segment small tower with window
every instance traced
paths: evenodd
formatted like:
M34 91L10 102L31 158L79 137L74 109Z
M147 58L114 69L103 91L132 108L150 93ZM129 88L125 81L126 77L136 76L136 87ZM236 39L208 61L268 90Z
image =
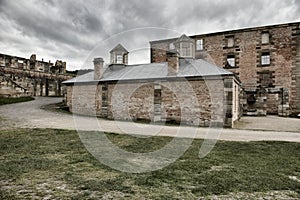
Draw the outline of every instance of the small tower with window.
M110 52L110 63L113 64L120 64L127 65L128 63L128 54L129 52L120 44L117 45L117 46L113 48Z
M180 57L185 58L194 58L195 56L195 41L184 34L179 38L179 39L174 42L174 44L179 53Z

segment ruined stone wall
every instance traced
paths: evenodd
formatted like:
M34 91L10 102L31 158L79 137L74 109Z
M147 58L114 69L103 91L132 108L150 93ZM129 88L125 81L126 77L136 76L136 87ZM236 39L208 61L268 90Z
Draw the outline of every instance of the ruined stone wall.
M73 76L68 75L47 73L28 70L24 70L7 67L0 67L0 96L7 97L31 96L62 96L65 92L65 86L61 84L65 80L73 78Z
M203 39L203 50L195 50L195 55L196 59L204 59L228 70L236 74L240 79L246 91L258 93L261 88L268 90L271 88L283 88L288 91L289 98L288 107L289 113L299 112L300 94L300 77L299 79L300 63L299 59L300 45L299 39L300 31L300 23L286 24L229 31L216 33L189 36L195 40ZM151 62L161 62L166 60L166 55L164 50L169 51L169 45L174 40L164 40L160 41L155 41L151 42ZM269 113L274 113L276 106L273 104L277 101L275 96L266 94L265 96L271 98L266 101L265 112L267 108ZM270 54L270 64L262 65L262 55ZM227 62L228 56L232 56L235 60L235 66L229 66ZM265 33L269 34L269 42L262 43L262 35ZM229 38L233 38L234 42L232 46L227 45ZM256 104L261 107L260 103Z
M73 76L67 75L65 73L66 63L58 60L54 66L53 63L41 61L37 61L35 55L32 55L30 59L27 59L8 55L0 54L0 96L7 97L32 96L62 96L65 92L65 88L62 84L63 81L73 78Z

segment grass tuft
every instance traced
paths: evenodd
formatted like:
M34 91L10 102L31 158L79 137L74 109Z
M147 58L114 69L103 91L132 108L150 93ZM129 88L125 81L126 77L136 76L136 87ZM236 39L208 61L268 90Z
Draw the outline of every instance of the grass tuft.
M19 97L13 98L9 97L5 98L7 97L0 97L0 105L10 104L24 102L35 100L33 99L35 98L28 96L24 97Z

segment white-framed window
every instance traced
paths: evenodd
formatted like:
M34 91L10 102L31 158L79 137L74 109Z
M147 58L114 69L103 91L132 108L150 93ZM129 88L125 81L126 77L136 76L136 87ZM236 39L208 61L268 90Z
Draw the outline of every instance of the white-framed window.
M197 39L196 42L196 50L203 50L204 48L204 40L202 39Z
M169 46L170 51L171 50L175 49L175 47L174 43L170 43Z
M116 58L116 63L118 64L122 64L123 62L123 56L121 55L117 55Z
M180 49L180 56L183 57L192 57L191 52L191 44L187 43L181 43L180 46L181 44Z
M269 42L269 40L270 36L268 32L264 32L266 33L262 33L261 38L261 43L264 44L268 44Z
M235 67L235 56L233 55L228 55L227 58L227 65L229 65L231 67Z
M227 47L233 47L234 45L234 37L233 36L229 36L227 39Z
M261 57L261 65L270 65L270 53L268 52L262 52Z
M190 56L190 55L189 51L190 52L189 48L185 47L182 47L181 49L181 53L180 53L182 57L186 57Z

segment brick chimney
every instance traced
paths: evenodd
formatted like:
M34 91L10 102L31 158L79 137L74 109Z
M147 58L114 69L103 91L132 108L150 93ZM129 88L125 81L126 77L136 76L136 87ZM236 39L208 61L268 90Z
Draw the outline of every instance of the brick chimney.
M103 62L104 64L103 58L99 58L101 57L97 58L94 58L93 62L94 64L94 80L98 80L102 78L103 72Z
M178 52L167 52L167 56L168 70L168 74L169 76L176 75L177 75L177 74L179 70L179 56Z

